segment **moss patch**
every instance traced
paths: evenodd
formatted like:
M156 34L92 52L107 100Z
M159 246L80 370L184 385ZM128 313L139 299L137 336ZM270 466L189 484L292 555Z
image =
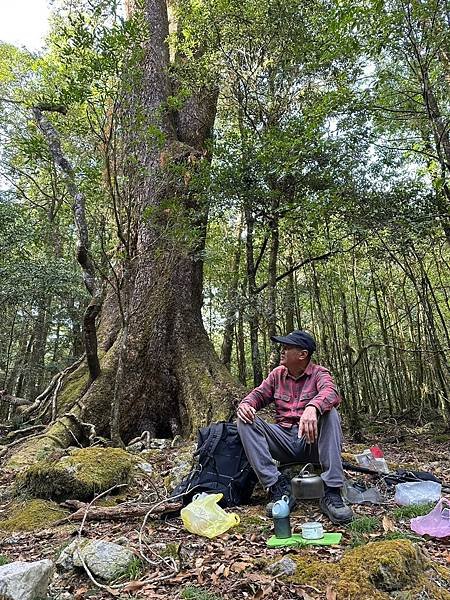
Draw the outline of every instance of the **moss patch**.
M233 530L233 534L241 534L256 533L267 534L270 532L272 523L270 519L265 519L257 515L240 515L240 523Z
M82 363L75 371L68 376L58 396L58 405L60 413L62 408L69 410L72 406L74 402L82 396L84 391L87 389L89 378L88 368L86 363Z
M8 513L8 517L4 520L0 521L0 530L11 532L14 531L31 531L46 528L51 524L69 515L69 511L62 510L57 503L36 499L14 504Z
M298 571L290 580L297 583L311 585L324 589L328 584L337 593L337 597L349 600L386 600L390 597L388 592L403 591L424 590L434 598L450 600L450 593L433 584L433 578L426 575L427 571L431 566L414 544L407 540L394 540L370 543L347 552L339 563L328 564L305 557L291 557L297 562Z
M39 461L20 474L18 481L18 491L35 497L60 501L70 498L72 499L87 500L117 484L128 483L136 460L132 455L119 448L84 448L73 452L55 462L47 460Z

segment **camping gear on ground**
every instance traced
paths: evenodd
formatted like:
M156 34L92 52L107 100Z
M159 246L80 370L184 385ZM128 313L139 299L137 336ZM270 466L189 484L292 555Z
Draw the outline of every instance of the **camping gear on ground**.
M311 463L307 463L303 468L298 475L291 480L292 490L292 495L298 500L321 499L324 493L323 481L320 476L315 474L313 471L314 467Z
M442 488L441 484L433 481L417 481L413 482L408 482L396 484L394 500L397 504L407 506L411 505L424 504L432 502L436 502L440 499Z
M414 471L402 469L399 469L387 475L383 475L372 469L352 464L347 461L342 461L343 468L349 471L371 475L383 480L388 487L396 485L396 484L411 481L434 481L442 484L442 490L450 492L450 486L436 477L431 472L423 471Z
M427 535L438 538L442 538L450 536L450 499L443 497L437 504L428 515L418 517L411 519L410 527L413 531L421 535Z
M288 496L283 496L281 500L275 501L272 507L272 515L273 519L275 536L279 539L283 539L290 538L292 534L290 519L289 499Z
M380 447L377 445L375 445L371 447L370 450L371 453L374 458L384 458L384 454Z
M365 467L370 468L377 472L382 473L389 474L389 469L386 461L383 457L382 452L376 445L373 449L375 453L375 455L372 451L372 449L366 449L363 453L359 454L355 454L358 465Z
M383 497L380 492L376 487L368 487L363 483L350 480L345 480L342 490L342 496L349 504L362 504L367 503L378 504L382 504L384 501Z
M342 533L325 533L321 539L306 539L299 534L293 534L290 538L282 539L278 539L275 535L269 538L266 543L269 548L288 547L316 545L324 546L339 545L341 541Z
M194 455L197 461L187 478L176 487L170 497L174 497L184 493L183 500L184 505L190 502L194 494L201 492L220 493L224 495L219 505L226 507L235 506L248 503L258 479L248 461L238 433L236 424L225 422L218 422L199 430L198 437L197 449Z
M195 495L191 503L181 510L181 518L186 529L192 533L211 538L215 537L225 532L232 527L240 524L240 519L238 515L234 513L227 513L217 504L222 498L222 494L208 494L203 492Z
M450 487L444 485L443 482L436 477L430 472L424 471L412 471L403 469L399 469L394 473L390 474L384 478L385 482L388 486L397 485L395 484L400 483L418 481L431 481L442 484L445 490L445 486L450 492Z
M319 522L307 522L302 525L302 538L309 540L316 540L324 538L324 532L322 524Z

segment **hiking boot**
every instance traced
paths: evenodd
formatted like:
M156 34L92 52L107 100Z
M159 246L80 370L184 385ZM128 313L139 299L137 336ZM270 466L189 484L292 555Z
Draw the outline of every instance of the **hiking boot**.
M271 501L266 506L266 513L268 517L272 518L272 509L274 502L278 501L284 496L288 496L288 502L290 511L294 508L296 503L295 499L292 495L291 488L291 482L284 474L280 474L277 481L272 485L269 489L271 496Z
M340 488L331 488L325 485L324 494L320 501L320 507L323 513L336 525L348 523L352 521L353 517L353 512L350 507L347 506L342 499L341 495Z

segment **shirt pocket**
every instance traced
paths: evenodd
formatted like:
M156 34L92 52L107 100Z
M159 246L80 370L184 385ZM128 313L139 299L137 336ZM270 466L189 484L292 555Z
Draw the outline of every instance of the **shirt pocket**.
M317 394L317 392L313 391L311 392L307 392L300 395L300 403L301 405L305 405L309 403Z
M288 394L277 392L275 392L274 395L275 400L280 403L287 403L291 401L292 399L290 395Z

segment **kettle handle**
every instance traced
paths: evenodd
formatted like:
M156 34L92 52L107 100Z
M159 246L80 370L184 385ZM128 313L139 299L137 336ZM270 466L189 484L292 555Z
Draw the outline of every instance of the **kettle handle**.
M314 472L314 465L311 463L307 463L301 470L299 475L301 476L304 475L308 475ZM309 467L311 467L310 471L306 469Z

